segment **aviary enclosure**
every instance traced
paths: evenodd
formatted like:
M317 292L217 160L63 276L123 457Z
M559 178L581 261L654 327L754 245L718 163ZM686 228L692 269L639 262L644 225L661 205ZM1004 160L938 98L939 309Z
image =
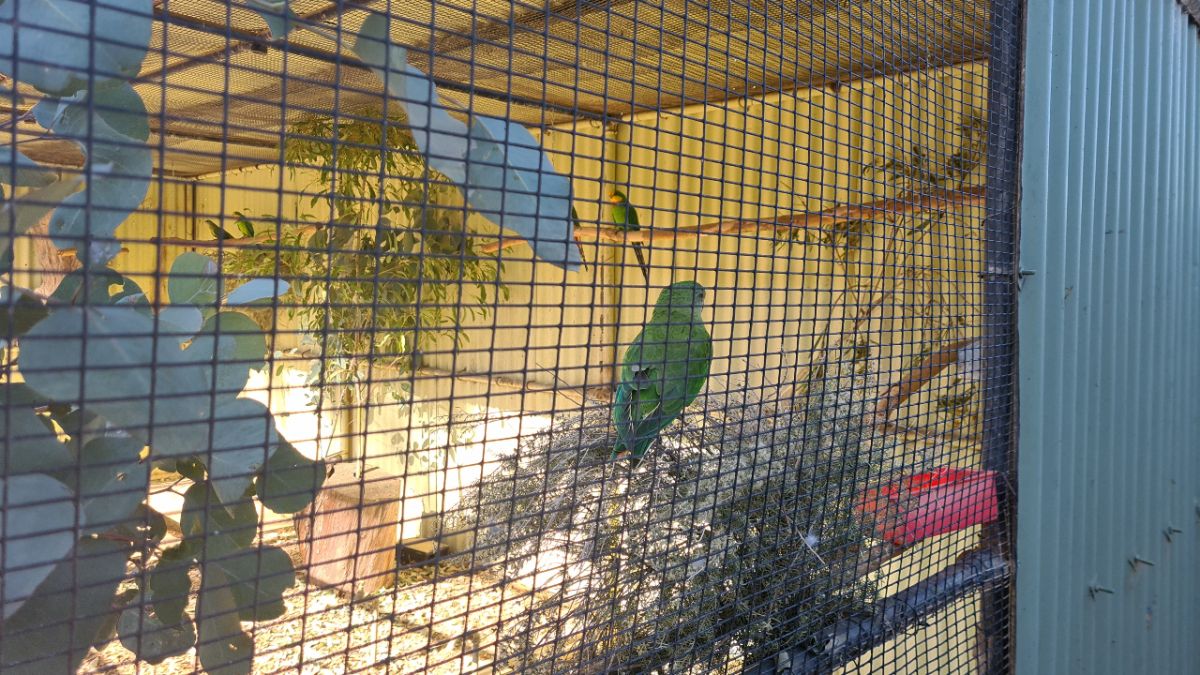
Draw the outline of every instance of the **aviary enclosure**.
M759 672L1005 672L1009 666L1011 545L1014 244L1021 23L1017 0L762 1L264 0L0 0L0 67L4 88L4 439L0 661L5 672Z

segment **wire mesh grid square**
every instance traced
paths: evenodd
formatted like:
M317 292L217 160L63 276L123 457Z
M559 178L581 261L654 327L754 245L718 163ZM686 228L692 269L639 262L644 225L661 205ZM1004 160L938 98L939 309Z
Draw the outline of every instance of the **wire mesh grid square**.
M10 0L0 4L0 65L6 98L3 425L0 663L6 672L760 672L1004 672L1009 669L1015 253L1021 2L956 0L875 2L326 0Z

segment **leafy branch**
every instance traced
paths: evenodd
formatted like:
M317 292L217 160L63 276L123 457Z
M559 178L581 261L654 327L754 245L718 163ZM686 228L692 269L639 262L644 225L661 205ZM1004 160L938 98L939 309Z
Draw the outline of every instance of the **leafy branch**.
M279 617L296 572L281 549L256 543L257 501L270 510L290 514L309 506L325 477L323 463L306 458L281 437L267 407L240 396L252 371L266 367L267 337L243 309L291 294L322 309L307 316L309 331L324 336L333 322L351 327L321 361L341 365L338 355L375 354L407 367L423 342L458 333L463 313L480 311L499 272L498 264L476 263L473 239L465 229L466 207L527 238L542 259L570 270L580 263L570 216L570 179L557 173L527 129L505 120L473 115L468 126L451 117L427 76L407 64L405 50L389 43L385 17L371 16L353 48L379 75L404 113L365 141L397 150L348 158L381 170L350 173L331 163L343 186L329 195L330 222L267 232L272 252L245 246L240 285L233 287L210 258L191 252L177 257L168 273L166 300L149 294L109 265L123 247L115 233L146 197L153 169L146 106L131 84L147 54L155 8L151 0L93 3L70 0L0 1L0 73L25 88L41 92L28 114L51 138L72 141L84 159L78 171L42 166L14 143L0 148L0 215L9 226L0 237L1 390L6 399L0 429L8 443L0 461L0 500L6 507L0 530L0 595L4 600L0 667L6 672L75 671L87 650L116 636L142 659L153 664L198 645L200 663L211 672L250 673L255 644L239 623ZM50 241L79 264L44 296L14 286L13 251L47 216ZM175 475L171 490L183 489L182 537L168 546L165 518L147 505L152 467ZM336 40L329 31L294 14L286 0L243 0L265 22L272 42L299 28ZM308 143L289 147L294 162L315 161L345 133L376 133L372 127L323 127L316 121ZM347 283L323 290L315 265L344 271ZM201 577L195 617L186 613L193 571ZM329 315L333 308L366 306L368 318ZM249 217L236 221L243 238L258 238ZM474 304L461 302L464 280L475 289ZM354 205L366 193L370 207Z
M258 518L253 500L277 512L292 513L309 505L325 476L321 463L307 459L280 437L269 410L259 402L239 397L252 370L265 367L266 341L261 329L235 308L274 299L288 288L278 279L255 279L227 289L213 261L193 252L177 257L167 277L167 298L154 303L138 284L108 266L121 247L115 231L146 198L152 169L146 108L128 81L139 71L151 34L152 6L148 0L96 5L64 0L35 0L20 3L19 41L16 2L0 3L0 72L43 94L28 114L53 137L73 141L85 159L81 169L63 174L31 159L13 144L2 148L3 216L10 226L0 239L5 367L0 384L6 403L1 430L8 442L0 468L0 497L7 513L0 527L0 594L4 599L0 667L7 672L74 671L89 648L119 635L124 644L152 663L200 644L200 660L209 671L249 672L253 651L237 620L261 620L277 614L296 574L289 559L278 549L254 544ZM80 263L45 297L13 285L13 249L48 214L50 241ZM176 485L191 484L184 493L183 538L167 548L165 518L148 506L151 467L177 474ZM205 599L194 620L184 612L191 569L200 570Z

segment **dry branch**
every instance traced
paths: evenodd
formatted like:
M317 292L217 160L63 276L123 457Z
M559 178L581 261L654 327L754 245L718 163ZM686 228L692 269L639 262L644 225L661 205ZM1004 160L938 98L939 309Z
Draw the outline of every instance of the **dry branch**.
M840 205L816 212L800 212L788 214L774 219L728 220L688 228L670 229L644 229L632 232L613 227L581 227L575 229L575 238L580 241L604 241L624 243L649 243L660 240L684 240L707 235L730 235L750 231L793 229L797 230L816 229L853 221L908 214L935 209L972 206L982 204L986 194L981 186L960 190L938 189L922 195L909 195L858 205ZM480 252L489 253L514 247L526 241L518 237L503 237L479 247Z
M277 240L275 231L250 237L246 237L222 240L218 239L201 240L185 238L157 237L149 239L150 243L161 245L171 245L193 247L221 248L226 247L254 247L266 249L275 249L281 247ZM311 233L324 226L310 225L297 228L296 233Z
M947 344L924 360L919 366L905 373L901 380L894 384L886 391L877 404L876 413L881 419L886 419L888 415L903 404L911 395L920 389L950 365L957 362L960 350L974 342L974 339L964 339Z

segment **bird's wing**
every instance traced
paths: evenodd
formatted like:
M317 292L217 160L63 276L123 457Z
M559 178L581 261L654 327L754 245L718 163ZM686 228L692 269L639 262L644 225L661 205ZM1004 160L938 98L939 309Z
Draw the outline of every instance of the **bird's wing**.
M629 347L625 355L621 381L614 399L614 421L618 427L618 433L630 449L639 438L650 431L663 406L661 369L664 361L666 327L650 322Z
M711 338L704 326L700 324L694 324L691 329L688 364L687 385L687 406L691 403L703 388L710 372L713 352Z
M678 414L693 401L698 391L693 391L698 380L701 389L711 361L711 342L702 326L694 323L691 314L685 311L670 312L665 352L662 358L663 368L660 387L665 410L672 417Z

